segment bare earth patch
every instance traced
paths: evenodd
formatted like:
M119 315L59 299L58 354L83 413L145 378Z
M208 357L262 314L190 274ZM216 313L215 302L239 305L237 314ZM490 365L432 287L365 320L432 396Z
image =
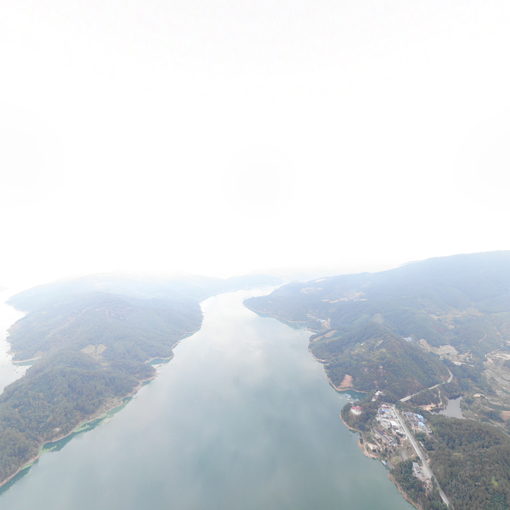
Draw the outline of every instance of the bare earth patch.
M347 374L346 374L343 379L341 383L336 388L339 390L343 390L347 389L352 388L352 384L353 378L351 375Z

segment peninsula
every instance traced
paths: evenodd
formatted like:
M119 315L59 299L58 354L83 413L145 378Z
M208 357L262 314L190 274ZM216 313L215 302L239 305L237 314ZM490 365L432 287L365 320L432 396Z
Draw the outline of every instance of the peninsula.
M339 391L358 390L365 393L366 397L355 405L349 404L342 410L343 421L350 427L360 432L364 452L385 462L406 498L418 508L432 510L449 507L459 509L506 509L510 507L510 420L510 252L494 252L432 259L409 264L389 271L338 276L285 285L267 296L248 299L245 304L255 312L306 327L314 332L310 339L309 349L323 365L331 384ZM448 400L461 398L462 419L433 414L446 407Z

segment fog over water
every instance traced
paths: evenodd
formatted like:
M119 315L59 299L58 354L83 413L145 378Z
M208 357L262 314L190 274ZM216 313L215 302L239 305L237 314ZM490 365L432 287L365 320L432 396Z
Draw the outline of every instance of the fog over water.
M242 300L254 292L238 292L211 298L203 303L204 325L198 333L182 341L176 349L174 359L160 369L158 377L142 389L132 401L108 422L74 438L60 451L45 454L29 472L0 495L0 507L12 510L67 510L154 509L261 510L309 510L313 508L324 510L403 510L411 508L402 498L379 462L364 457L356 444L357 436L346 429L339 420L340 409L346 402L346 396L337 394L329 385L321 366L308 351L308 332L291 328L273 319L260 318L242 305Z

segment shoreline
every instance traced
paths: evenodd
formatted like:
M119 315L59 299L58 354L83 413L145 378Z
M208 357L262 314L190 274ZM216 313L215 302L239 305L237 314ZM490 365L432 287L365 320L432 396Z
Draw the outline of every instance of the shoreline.
M30 469L39 459L44 453L51 450L45 450L45 447L53 443L57 443L76 434L80 433L82 428L86 429L87 425L97 420L99 421L98 426L113 410L114 412L117 407L119 411L139 392L141 388L155 379L158 375L158 368L170 362L175 356L173 350L182 341L201 330L201 324L196 330L189 332L172 345L169 357L154 357L146 360L146 363L154 368L154 373L149 377L139 380L137 385L129 392L122 396L113 398L94 413L78 422L70 431L43 442L39 447L38 453L28 460L12 474L0 481L0 491L6 489L6 485L13 480L24 471Z
M332 380L326 369L324 369L324 372L328 381L330 385L336 392L341 393L352 392L364 394L366 395L370 393L369 391L357 389L354 385L347 386L341 387L335 385ZM327 360L323 360L315 355L311 349L310 346L312 342L310 340L308 347L309 352L310 352L314 359L322 365L325 365L327 362Z
M346 422L340 412L339 417L341 422L351 432L359 434L356 442L363 455L373 460L380 462L386 469L388 478L394 485L404 500L418 510L423 510L422 506L414 502L395 479L388 465L383 463L382 458L376 454L367 450L362 431L353 427ZM304 321L292 321L284 320L276 315L263 312L250 308L254 312L265 317L273 318L288 325L291 322L294 324L302 324L302 327L313 334L309 337L308 349L315 361L324 366L328 361L317 357L312 351L311 346L314 338L318 333L309 328ZM340 388L334 384L325 367L324 372L329 385L338 393L346 393L350 391L367 395L370 391L359 390L354 386L344 387Z
M393 483L399 492L402 497L412 506L418 510L423 510L423 507L412 500L396 480L392 474L390 469L388 465L383 463L383 460L376 454L368 451L366 447L366 443L363 437L363 432L346 423L341 414L339 416L341 421L346 427L350 431L358 434L357 444L361 451L366 457L380 462L386 468L389 480Z
M360 430L348 424L344 419L340 412L339 416L340 420L345 426L348 429L352 432L357 433L361 435L362 433Z
M423 510L423 507L419 504L413 501L400 485L396 480L393 475L389 471L388 476L389 478L396 487L398 491L403 498L405 500L412 506L418 510Z
M381 458L376 454L368 451L365 444L362 431L348 424L344 419L341 412L339 418L341 422L349 431L358 435L356 442L363 455L373 460L380 462L386 469L388 478L395 486L405 501L418 510L422 510L422 507L414 503L407 494L397 482L391 473L388 465L384 464ZM308 340L308 350L317 362L324 366L328 361L316 356L311 348L314 338L319 333L309 328L304 321L290 321L279 317L278 315L260 311L251 307L247 307L252 311L263 317L272 318L292 327L301 324L303 329L305 329L312 333ZM325 367L324 372L329 385L338 393L348 393L350 391L363 394L368 394L371 392L357 389L353 386L339 388L333 382Z
M368 451L366 447L366 442L363 436L363 432L348 424L344 419L341 414L339 416L341 421L346 427L350 431L358 434L358 438L357 443L359 447L365 456L375 460L379 460L382 464L382 459L377 455Z
M117 408L120 411L138 392L143 386L149 383L157 377L157 372L152 377L140 380L133 390L121 397L117 397L113 399L92 415L85 418L79 422L69 432L57 436L46 441L39 446L38 453L28 460L12 474L0 481L0 491L18 475L34 465L44 453L51 450L45 449L48 445L59 442L75 434L79 434L83 428L97 420L100 422L107 418L109 414ZM83 430L85 433L87 430Z
M313 330L308 327L306 321L292 320L285 319L275 314L257 309L250 305L249 307L246 303L245 299L242 304L249 310L261 317L266 318L271 318L277 320L282 323L285 324L294 329L306 329L312 332ZM314 334L318 334L315 331Z
M292 327L296 325L305 330L311 333L311 334L308 340L308 350L316 361L324 366L328 361L318 357L312 352L311 346L313 343L313 338L321 332L315 331L308 326L306 321L293 321L282 318L276 314L272 314L268 312L258 310L254 307L248 306L245 304L246 307L260 316L277 320ZM352 391L358 393L367 394L371 391L361 390L352 385L348 387L343 387L341 388L335 385L331 379L326 369L323 369L330 385L336 392L340 393Z

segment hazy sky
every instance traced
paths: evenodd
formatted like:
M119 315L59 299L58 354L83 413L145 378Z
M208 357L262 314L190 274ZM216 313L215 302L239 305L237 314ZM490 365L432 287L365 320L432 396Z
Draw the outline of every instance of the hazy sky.
M510 155L510 2L506 0L312 0L229 0L1 0L0 13L0 283L29 282L82 273L120 270L177 271L222 275L278 267L334 267L340 270L369 269L437 255L510 248Z

